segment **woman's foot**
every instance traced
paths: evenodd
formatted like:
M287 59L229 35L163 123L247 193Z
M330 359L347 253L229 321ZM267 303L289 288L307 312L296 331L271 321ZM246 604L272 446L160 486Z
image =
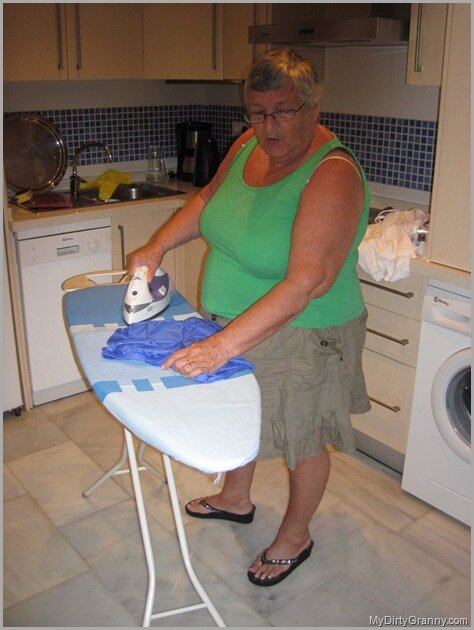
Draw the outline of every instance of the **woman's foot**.
M252 522L256 508L249 499L236 502L227 502L223 500L221 494L211 496L207 497L195 499L186 504L185 509L188 514L197 518L227 520L240 523L247 524Z
M264 586L269 586L280 582L300 564L310 556L313 546L313 542L309 536L302 544L293 544L288 542L275 540L265 551L258 555L256 559L248 571L248 577L253 583ZM272 560L277 561L272 564Z

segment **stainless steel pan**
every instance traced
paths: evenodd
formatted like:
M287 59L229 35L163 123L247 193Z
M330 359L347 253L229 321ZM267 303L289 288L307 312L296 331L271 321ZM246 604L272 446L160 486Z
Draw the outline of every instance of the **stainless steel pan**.
M50 191L61 181L67 168L67 152L62 138L57 130L49 121L35 114L26 113L9 116L4 123L4 159L5 175L8 188L15 192L26 191L30 190L34 193L42 193Z

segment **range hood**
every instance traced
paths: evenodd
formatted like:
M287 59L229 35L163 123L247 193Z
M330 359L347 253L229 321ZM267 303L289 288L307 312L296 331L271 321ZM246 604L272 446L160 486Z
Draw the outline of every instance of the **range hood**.
M351 5L359 9L359 15L347 15L342 14L335 19L325 19L326 15L323 14L314 19L308 19L308 12L304 20L298 20L298 11L292 19L278 21L278 14L271 24L249 26L249 43L260 44L308 45L318 47L363 46L398 46L407 45L409 33L409 19L401 19L399 5L383 4L375 4L369 5ZM360 14L364 7L368 7L365 16ZM407 17L404 12L403 18Z

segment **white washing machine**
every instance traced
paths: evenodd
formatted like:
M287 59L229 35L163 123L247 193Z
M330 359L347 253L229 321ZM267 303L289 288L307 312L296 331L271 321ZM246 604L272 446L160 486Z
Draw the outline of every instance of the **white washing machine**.
M471 496L473 484L471 474L471 341L470 334L471 302L470 291L434 280L429 280L423 304L420 342L408 439L402 482L403 489L462 522L471 525Z

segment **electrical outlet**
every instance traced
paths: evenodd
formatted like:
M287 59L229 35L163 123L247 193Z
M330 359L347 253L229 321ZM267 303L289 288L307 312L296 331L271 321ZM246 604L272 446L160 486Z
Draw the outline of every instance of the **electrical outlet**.
M236 120L238 121L232 121L232 135L233 137L240 136L243 132L244 131L249 128L249 126L245 121L241 120Z

